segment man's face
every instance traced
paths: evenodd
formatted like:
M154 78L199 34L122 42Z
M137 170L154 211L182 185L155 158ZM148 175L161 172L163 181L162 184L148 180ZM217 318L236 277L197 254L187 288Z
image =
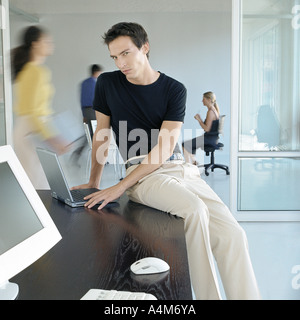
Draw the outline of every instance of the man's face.
M129 81L134 83L138 82L139 77L141 77L143 73L147 60L148 62L147 54L149 50L149 44L144 44L141 49L138 49L129 36L121 36L113 40L109 45L110 56L114 59L116 65Z

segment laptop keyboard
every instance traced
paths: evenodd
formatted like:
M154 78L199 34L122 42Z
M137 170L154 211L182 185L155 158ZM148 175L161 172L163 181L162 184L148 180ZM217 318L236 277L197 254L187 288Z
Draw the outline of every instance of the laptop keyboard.
M85 201L84 198L85 197L90 194L95 192L100 191L97 189L79 189L75 190L71 190L71 194L75 202L83 202Z
M74 201L76 202L80 202L85 201L84 199L85 195L84 195L79 191L81 190L71 190L71 194L73 198Z

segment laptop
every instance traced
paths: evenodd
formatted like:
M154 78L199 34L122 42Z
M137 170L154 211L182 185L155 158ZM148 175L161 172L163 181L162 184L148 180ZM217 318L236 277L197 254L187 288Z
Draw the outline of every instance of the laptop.
M88 195L99 191L99 189L93 188L88 189L70 190L58 158L55 153L45 149L40 148L36 148L37 153L46 176L51 190L52 197L72 207L83 207L86 202L87 201L83 199ZM102 202L97 203L100 205Z

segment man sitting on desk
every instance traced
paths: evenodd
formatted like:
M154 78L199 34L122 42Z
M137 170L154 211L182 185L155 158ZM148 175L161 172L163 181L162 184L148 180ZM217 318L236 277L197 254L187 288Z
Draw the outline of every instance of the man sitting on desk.
M260 295L249 256L246 235L227 208L219 198L201 178L197 167L184 162L178 154L173 153L176 146L184 119L186 102L186 88L179 82L151 68L148 57L150 48L147 35L143 27L135 23L119 23L111 28L104 36L111 57L120 71L105 73L98 78L94 102L98 126L94 136L92 156L92 168L89 183L75 188L99 187L109 143L107 137L112 126L121 155L127 162L126 177L116 185L88 196L86 206L90 208L103 199L99 210L111 201L119 197L126 191L131 200L183 218L185 225L185 233L190 271L193 288L197 299L221 299L214 262L213 255L216 259L226 293L228 299L259 299ZM134 144L134 137L139 141Z

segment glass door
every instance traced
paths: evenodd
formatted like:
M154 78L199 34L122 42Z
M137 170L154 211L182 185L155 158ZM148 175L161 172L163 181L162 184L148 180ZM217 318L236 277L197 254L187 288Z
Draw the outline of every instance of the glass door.
M238 62L233 68L233 88L239 89L232 92L236 115L233 120L233 135L237 140L233 147L232 154L233 167L235 171L233 178L231 203L238 220L300 220L300 200L298 188L300 181L300 1L296 0L233 0L234 19L233 44L234 55Z
M9 29L9 13L8 0L0 0L0 146L7 144L12 144L12 106L11 83L10 52Z
M4 80L3 59L3 54L2 35L2 31L5 27L5 22L3 18L2 12L1 11L0 18L1 31L0 36L0 146L5 144L6 140L6 131L5 120L4 99ZM0 10L3 11L2 2L1 5Z

